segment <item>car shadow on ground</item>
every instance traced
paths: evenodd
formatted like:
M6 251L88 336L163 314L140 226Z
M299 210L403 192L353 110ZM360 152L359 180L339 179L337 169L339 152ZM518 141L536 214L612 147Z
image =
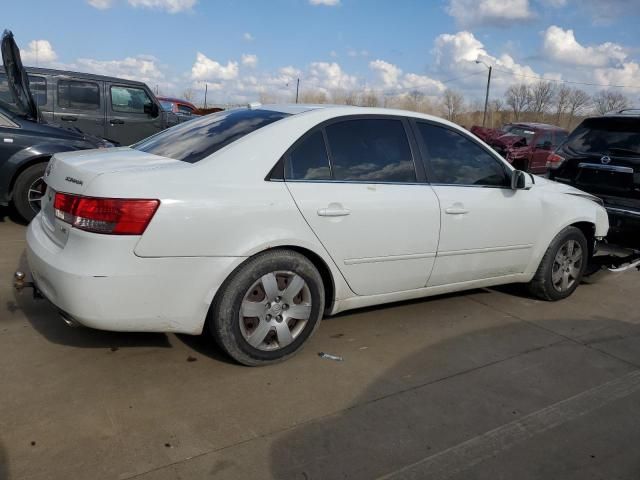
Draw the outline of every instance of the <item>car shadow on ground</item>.
M432 345L411 355L381 374L340 413L302 424L276 437L270 448L271 478L286 480L337 478L377 478L450 448L502 425L506 425L555 403L624 375L632 369L631 365L589 347L623 337L632 349L640 346L640 325L609 318L592 317L583 319L561 319L541 321L542 329L524 322L512 322L493 328L473 330ZM469 451L444 463L447 469L430 476L412 475L410 471L398 478L444 478L460 467L461 478L565 478L578 479L596 476L600 478L627 478L640 471L640 457L626 447L637 435L639 421L629 422L624 419L634 410L632 400L639 398L637 391L626 404L631 412L613 413L597 422L584 421L546 437L523 436L507 437L495 443L487 457L475 456ZM548 332L559 321L564 329L592 333L593 342L585 345ZM336 366L336 375L340 375L340 363L329 363L326 367ZM216 456L216 463L228 461L223 456ZM570 418L562 418L557 423L569 422ZM514 450L516 461L508 460ZM323 388L330 390L334 386L327 384ZM476 477L477 468L483 474Z
M26 225L27 223L22 220L17 214L13 208L6 206L0 206L0 223L10 222L15 223L21 225Z
M0 438L0 480L9 480L9 472L8 459L6 455L6 452L4 448L2 440Z

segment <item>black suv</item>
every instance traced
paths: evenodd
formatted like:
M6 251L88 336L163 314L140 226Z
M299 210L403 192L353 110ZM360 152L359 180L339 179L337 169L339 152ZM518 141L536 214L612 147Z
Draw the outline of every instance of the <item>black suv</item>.
M547 165L549 178L556 181L569 184L598 196L602 199L608 212L611 226L609 236L625 247L640 248L640 109L628 109L611 114L586 119L571 133L566 141L548 158Z

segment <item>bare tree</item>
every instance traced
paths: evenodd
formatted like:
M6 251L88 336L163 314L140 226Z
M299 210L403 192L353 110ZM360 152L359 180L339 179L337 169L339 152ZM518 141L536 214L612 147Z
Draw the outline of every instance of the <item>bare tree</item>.
M182 95L184 100L186 100L190 102L194 100L195 96L195 92L194 89L189 87L190 88L185 88Z
M568 85L563 84L557 91L555 104L556 106L556 110L555 114L556 118L556 124L560 125L562 117L566 112L569 107L570 99L572 94L572 90Z
M360 104L361 106L370 107L375 107L379 106L380 103L378 97L375 92L369 91L362 94Z
M535 116L536 120L540 120L554 99L555 93L555 86L553 82L541 80L533 85L530 89L530 100L528 108Z
M414 111L418 111L422 102L424 98L424 94L417 90L414 90L403 96L401 104L403 109Z
M522 112L526 110L530 102L531 94L529 87L526 84L522 83L517 85L511 85L505 93L505 102L510 107L513 112L515 121L518 121Z
M590 95L586 92L580 89L572 89L568 99L568 119L567 126L570 127L572 123L575 116L581 114L591 103L591 99Z
M600 90L593 98L593 102L597 113L602 115L612 111L621 110L630 106L630 102L628 98L621 93L608 90Z
M446 89L443 96L443 104L445 112L446 118L451 121L455 121L457 117L461 112L464 104L464 98L461 93L450 89Z

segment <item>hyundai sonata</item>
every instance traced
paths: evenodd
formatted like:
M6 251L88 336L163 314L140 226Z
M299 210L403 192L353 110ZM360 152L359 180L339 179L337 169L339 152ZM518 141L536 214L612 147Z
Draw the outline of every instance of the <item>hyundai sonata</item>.
M59 309L66 321L106 330L210 334L233 359L250 366L279 361L297 352L313 333L323 315L356 308L474 288L517 282L526 283L533 294L545 300L562 300L576 289L597 241L608 233L607 215L597 199L581 191L515 170L483 142L454 124L415 112L357 107L253 106L205 116L164 131L129 147L55 154L47 167L41 213L28 227L28 261L36 287Z

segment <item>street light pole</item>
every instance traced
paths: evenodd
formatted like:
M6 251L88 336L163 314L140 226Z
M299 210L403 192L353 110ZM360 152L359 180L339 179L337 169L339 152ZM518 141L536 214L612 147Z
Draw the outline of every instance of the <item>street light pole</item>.
M296 99L295 103L297 104L298 103L299 93L299 88L300 80L298 77L297 81L296 92Z
M484 109L483 120L483 127L485 127L487 114L488 106L489 95L491 78L492 71L492 67L490 66L489 65L486 93Z

